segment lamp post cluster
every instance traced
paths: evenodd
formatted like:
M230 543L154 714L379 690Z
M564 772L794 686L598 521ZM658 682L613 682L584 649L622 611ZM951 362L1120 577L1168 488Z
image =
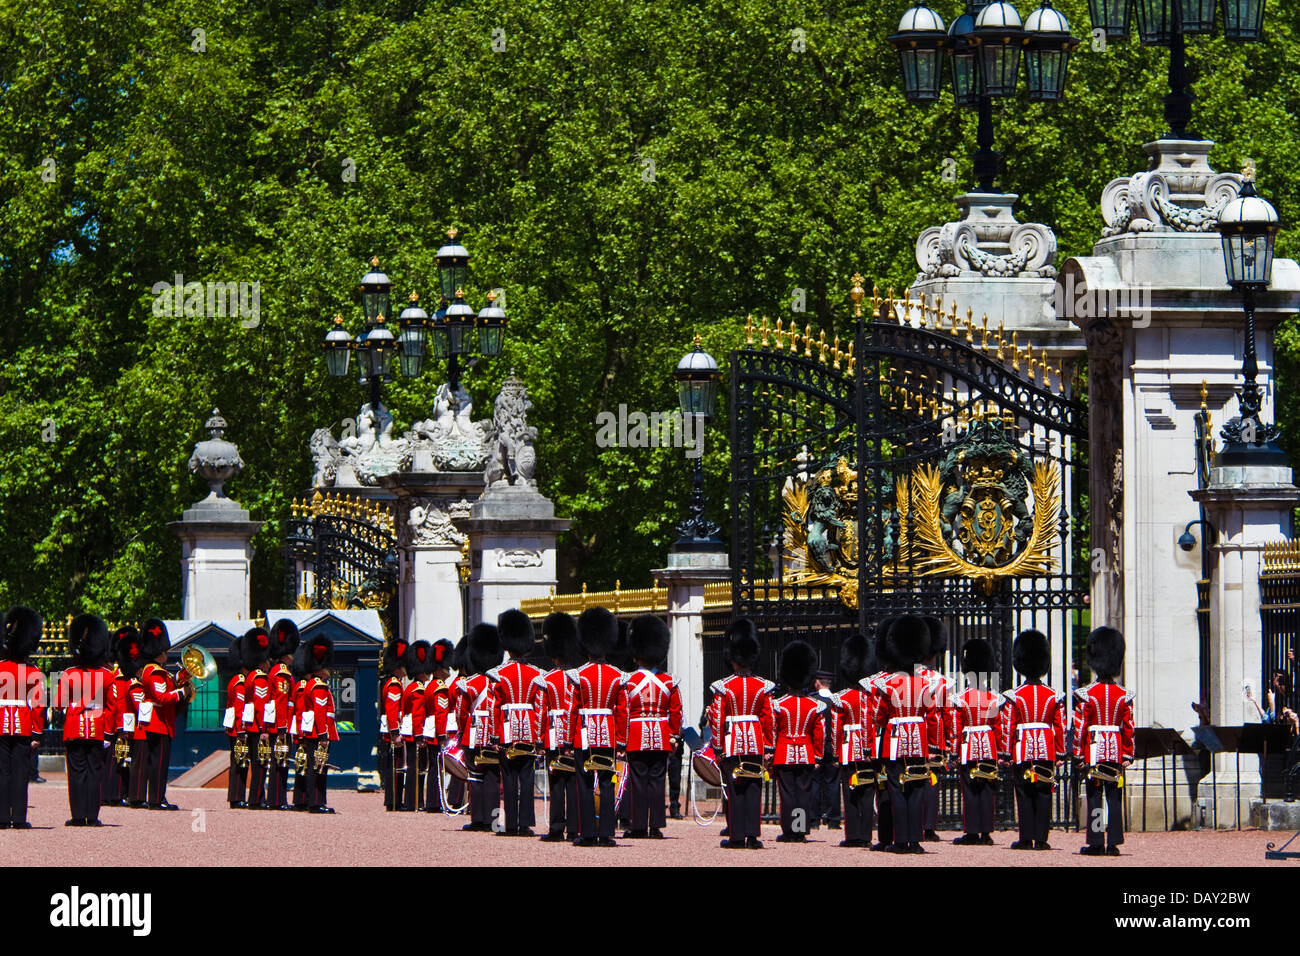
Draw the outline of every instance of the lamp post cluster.
M455 407L463 356L472 365L472 356L494 357L500 354L507 322L504 309L497 305L495 293L489 293L487 306L476 313L465 301L469 272L469 254L457 240L455 228L448 231L448 241L436 253L439 277L440 307L432 318L419 306L417 293L411 292L408 305L397 318L399 335L395 338L388 323L392 281L380 270L378 258L371 259L371 270L359 282L364 316L364 330L354 338L344 329L342 316L337 316L324 341L327 366L330 376L346 377L352 352L358 352L359 383L369 387L371 407L379 407L381 383L393 381L392 359L396 357L402 374L410 379L421 376L426 358L448 361L450 401Z
M1170 126L1163 139L1189 139L1188 126L1191 121L1193 96L1188 88L1190 81L1185 59L1185 37L1212 34L1215 28L1216 10L1221 4L1225 39L1250 42L1261 40L1266 0L1089 0L1090 16L1094 30L1102 30L1109 40L1129 37L1132 15L1135 7L1139 38L1144 45L1168 46L1170 50L1168 73L1169 91L1164 98L1164 118Z
M1063 99L1069 56L1080 41L1070 35L1069 21L1046 0L1023 21L1015 7L1004 0L968 0L964 11L947 29L939 13L921 2L905 10L896 32L887 39L900 55L906 99L914 104L927 104L937 100L941 91L945 56L950 63L954 99L959 106L975 109L978 115L977 152L973 155L975 175L980 192L992 192L1000 169L1000 155L993 151L994 137L991 99L1016 95L1022 55L1025 63L1026 85L1030 102L1054 102Z

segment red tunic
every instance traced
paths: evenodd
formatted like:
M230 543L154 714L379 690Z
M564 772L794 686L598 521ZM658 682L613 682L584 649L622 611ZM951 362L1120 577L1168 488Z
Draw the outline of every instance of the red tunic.
M876 721L882 731L881 758L887 760L927 760L931 748L942 745L942 736L935 738L931 736L941 726L927 680L921 674L897 672L877 682L881 696Z
M1005 695L1003 714L1005 738L1003 746L1009 747L1012 763L1022 763L1032 761L1054 762L1065 757L1064 724L1064 697L1042 683L1027 683Z
M293 699L292 701L293 681L291 669L281 661L272 666L268 679L271 702L274 708L274 730L278 735L287 732L292 716Z
M231 677L227 687L227 705L223 718L223 724L229 737L234 737L243 732L242 718L244 707L244 699L245 676L237 673Z
M132 740L145 740L145 724L140 715L141 709L146 701L145 688L138 678L132 678L129 682L120 713L122 732L130 734Z
M493 742L493 709L491 680L483 673L459 679L455 682L455 707L460 736L461 746L467 749L490 747Z
M543 737L547 750L556 751L570 743L569 715L572 698L571 686L563 669L554 669L538 677L535 682L541 692L541 705L543 725Z
M982 761L996 761L1003 750L1001 743L1000 695L988 690L975 687L970 687L953 697L954 733L953 752L960 763L967 764Z
M138 716L137 729L147 733L155 733L173 737L177 704L183 695L183 690L179 688L168 671L157 663L151 662L144 665L140 672L140 683L143 688L143 701L138 705L137 712ZM136 739L144 739L138 733Z
M305 712L307 705L306 693L307 689L307 679L300 679L295 683L293 695L293 715L290 725L290 735L298 739L303 736L302 725L302 716Z
M623 673L610 665L600 662L590 662L566 672L572 687L569 722L571 736L570 743L578 750L622 747L625 742L619 735L619 728L626 728L626 712L621 710L621 690Z
M115 665L111 670L112 679L108 687L107 716L108 724L106 732L112 734L120 730L123 702L130 682Z
M313 740L324 739L334 741L339 739L336 728L333 696L326 682L310 676L306 681L303 690L303 700L304 708L300 713L299 731L302 739Z
M955 717L951 701L951 681L941 673L932 669L923 667L920 672L927 681L929 690L935 709L935 717L930 730L930 738L933 746L949 751L954 743L955 731Z
M441 743L455 728L455 721L452 714L450 701L451 697L449 685L438 679L432 677L426 685L424 708L425 717L422 730L425 740L430 743Z
M855 762L872 761L877 758L876 713L878 699L875 694L857 687L848 689L832 696L832 738L841 766L848 766Z
M423 680L415 679L408 682L403 692L401 703L401 717L399 730L405 742L414 742L418 736L422 738L425 718L425 685Z
M399 731L401 722L403 694L403 679L395 676L389 676L382 685L380 695L380 725L379 729L381 734L388 735Z
M242 719L243 730L250 733L270 733L274 731L275 723L275 706L270 697L270 687L267 673L259 669L254 669L249 672L245 679Z
M760 756L774 744L774 727L770 696L773 686L772 682L751 675L735 675L715 682L710 686L715 696L710 708L709 718L715 749L721 740L723 757L746 756Z
M39 669L27 664L5 660L0 663L0 735L29 737L42 731L46 696L44 675Z
M55 706L66 709L62 740L103 740L106 734L112 732L112 713L108 706L109 687L112 682L112 673L105 667L88 668L72 667L63 672L56 689Z
M492 690L494 735L502 744L527 743L538 745L542 744L541 708L535 682L542 672L534 666L511 660L490 671L487 676L493 681Z
M670 675L640 669L625 676L622 686L622 705L618 710L626 715L627 725L619 734L626 741L627 752L668 751L673 750L672 739L681 733L682 713L680 691Z
M772 705L775 739L774 765L813 765L820 761L824 752L824 732L822 714L827 705L822 701L802 694L788 694L776 699Z
M1074 719L1075 733L1074 756L1084 760L1092 767L1100 763L1120 763L1133 759L1134 722L1132 705L1133 696L1117 683L1099 681L1087 687L1076 690Z

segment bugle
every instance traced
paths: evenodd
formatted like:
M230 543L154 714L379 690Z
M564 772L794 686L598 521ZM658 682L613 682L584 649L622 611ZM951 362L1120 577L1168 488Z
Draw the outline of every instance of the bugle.
M1053 784L1055 779L1055 763L1044 761L1031 761L1022 773L1023 779L1031 783L1042 783Z
M900 773L899 780L901 785L930 779L932 772L928 763L923 763L919 764L906 764Z
M1124 783L1124 770L1121 765L1109 763L1103 763L1088 768L1087 774L1088 779L1100 784L1114 784L1121 789Z
M573 753L562 752L549 762L548 769L553 773L576 773L576 768L575 759Z
M763 779L766 774L762 759L741 757L732 772L733 778L752 778Z
M997 762L985 760L983 761L978 761L969 767L968 773L971 779L977 780L998 781L1000 776Z
M616 760L613 750L601 750L592 752L584 763L584 770L588 772L597 771L614 772L616 768Z
M485 747L476 749L474 753L474 761L476 769L486 766L499 765L500 761L500 753L497 747Z
M538 751L537 744L530 742L518 742L507 745L506 750L506 754L507 759L512 759L522 757L535 757Z

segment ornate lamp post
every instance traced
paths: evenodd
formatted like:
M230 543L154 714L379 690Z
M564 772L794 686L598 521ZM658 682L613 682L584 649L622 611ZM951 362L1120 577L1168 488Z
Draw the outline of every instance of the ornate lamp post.
M1131 12L1136 5L1139 37L1144 45L1168 46L1170 50L1168 73L1169 91L1164 97L1164 117L1170 128L1161 138L1182 140L1196 137L1188 132L1194 98L1189 89L1190 80L1185 58L1185 37L1213 34L1218 0L1089 0L1092 28L1103 30L1108 38L1115 39L1128 37ZM1221 0L1225 39L1250 42L1262 40L1262 26L1266 0Z
M702 448L704 429L714 412L718 385L721 376L716 361L703 349L698 335L693 350L685 355L674 369L673 378L677 384L680 410L685 420L695 420L699 425L696 437L697 445L693 468L693 486L688 517L678 525L679 538L673 547L676 551L723 551L726 547L719 537L719 527L705 517L706 502L703 483Z
M1267 289L1271 281L1275 236L1280 227L1275 208L1255 192L1254 170L1248 167L1243 173L1244 181L1238 197L1227 204L1218 219L1228 284L1242 295L1245 318L1245 337L1242 372L1244 381L1239 396L1239 415L1228 421L1220 433L1226 443L1218 458L1221 464L1285 464L1284 452L1275 443L1279 433L1276 424L1264 424L1260 417L1262 391L1257 382L1258 368L1256 354L1255 315L1255 296Z

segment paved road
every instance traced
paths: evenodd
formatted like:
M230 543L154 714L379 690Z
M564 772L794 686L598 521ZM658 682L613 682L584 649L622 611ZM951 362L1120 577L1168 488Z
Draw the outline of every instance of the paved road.
M1015 835L997 832L995 847L957 847L948 843L928 844L929 855L902 857L837 846L843 831L817 831L804 846L776 844L777 827L764 827L764 851L722 850L718 844L721 821L703 828L690 821L670 821L664 841L621 841L615 849L583 849L529 839L459 831L464 818L454 820L441 815L385 813L380 794L332 793L333 816L257 811L232 811L225 805L224 790L169 790L169 798L185 809L175 813L106 807L101 829L64 828L68 813L65 780L50 773L48 783L30 787L32 831L0 831L0 863L8 865L68 865L123 866L181 862L209 866L260 864L268 858L281 865L439 865L444 864L717 866L789 865L798 866L1104 866L1149 865L1183 867L1270 865L1262 858L1266 842L1283 842L1290 834L1245 831L1130 834L1122 858L1092 859L1076 855L1083 839L1076 833L1053 832L1051 852L1017 852L1005 848ZM270 853L255 860L249 849L255 845Z

